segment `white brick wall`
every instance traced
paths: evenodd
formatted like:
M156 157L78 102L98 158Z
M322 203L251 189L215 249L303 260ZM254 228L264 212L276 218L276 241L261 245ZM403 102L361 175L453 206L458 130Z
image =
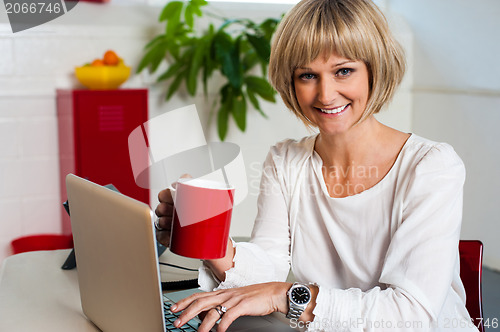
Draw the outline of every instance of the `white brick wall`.
M79 4L70 13L48 24L15 34L12 33L5 17L0 16L0 262L11 253L10 242L17 237L33 234L61 232L60 218L61 202L59 191L59 171L55 93L57 88L80 87L73 74L74 67L99 57L108 49L114 49L131 65L137 64L144 46L155 31L157 9L146 7L138 13L131 7L98 6L91 4ZM130 79L124 86L142 86L141 77L137 76ZM91 22L96 13L101 17L101 24L92 25L84 22ZM109 26L103 25L107 15ZM150 24L143 24L148 15ZM118 23L128 16L128 20ZM141 24L134 25L135 20Z

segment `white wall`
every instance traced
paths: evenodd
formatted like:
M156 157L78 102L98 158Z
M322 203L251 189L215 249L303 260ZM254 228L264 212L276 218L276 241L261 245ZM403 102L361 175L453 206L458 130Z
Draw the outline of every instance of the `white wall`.
M17 237L32 234L61 232L61 201L58 187L59 175L56 109L55 105L55 88L69 88L77 85L73 72L73 68L100 56L109 48L117 50L130 63L137 63L145 40L150 37L151 23L151 15L145 10L131 10L131 8L116 8L100 7L96 5L79 4L73 11L53 22L24 32L12 33L4 11L0 9L0 261L10 253L10 241ZM128 84L135 87L142 82L141 77L134 77ZM136 27L125 25L128 22L143 22ZM76 24L61 24L65 21L75 21ZM89 25L94 17L97 25ZM84 22L81 26L73 16ZM106 23L112 21L111 16L116 22ZM120 24L120 19L126 19Z
M10 253L9 241L20 236L43 233L57 233L61 232L60 217L61 201L59 193L57 126L55 99L55 88L70 88L79 86L73 74L74 67L100 56L108 49L115 49L132 67L138 64L144 46L161 27L156 23L161 7L144 6L137 0L128 5L119 5L117 1L104 5L81 2L69 13L51 22L24 32L12 34L5 12L0 10L0 261ZM270 146L276 142L288 137L301 137L308 134L300 122L287 112L281 103L264 105L270 120L265 120L255 111L249 110L246 134L231 126L227 140L236 143L241 147L249 179L249 194L245 202L235 208L231 233L235 236L248 236L253 225L259 178L259 168ZM192 99L181 93L166 104L164 100L164 86L150 87L150 117L196 102L208 141L218 140L214 125L207 122L209 108L202 95ZM400 91L388 110L380 114L381 121L404 131L411 131L412 85L411 70ZM266 4L250 5L227 3L214 4L212 10L229 17L278 17L291 6ZM402 21L395 19L393 23L411 58L412 41L411 35ZM146 74L132 76L122 87L142 87L154 80ZM150 193L154 207L158 188Z
M497 237L500 233L500 176L499 172L500 156L500 141L498 135L500 120L500 67L499 63L500 45L498 41L500 30L500 0L480 0L476 1L460 0L387 0L386 4L390 9L399 14L407 21L414 35L413 132L428 138L452 144L465 163L467 171L464 198L464 211L462 233L462 239L481 239L484 244L484 264L500 270L500 242Z

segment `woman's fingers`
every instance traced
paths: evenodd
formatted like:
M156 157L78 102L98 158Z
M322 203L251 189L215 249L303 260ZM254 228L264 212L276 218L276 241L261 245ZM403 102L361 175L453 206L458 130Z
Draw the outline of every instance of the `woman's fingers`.
M218 331L225 331L240 315L234 310L226 309L232 306L236 307L237 303L231 300L230 301L222 303L222 305L218 304L214 304L210 309L202 311L203 315L202 322L198 328L198 331L204 332L208 332L219 321ZM179 316L179 321L175 325L179 327L187 322L191 319L196 316L196 310L191 311L191 305Z
M166 247L169 247L170 241L170 231L157 231L156 233L156 237L157 241Z
M196 313L187 320L194 318L193 317L203 311L206 311L214 307L219 303L215 302L220 300L216 298L220 291L214 292L202 292L193 294L179 301L173 306L169 309L174 312L185 311L180 315L182 316L188 313Z
M222 332L226 331L233 322L239 317L245 315L248 311L244 304L241 300L231 298L228 301L216 306L217 309L213 309L209 310L198 329L198 331L208 331L218 322L217 332ZM222 315L218 313L221 311Z
M157 241L164 245L168 247L170 242L170 238L173 210L174 210L172 197L169 189L161 190L158 196L159 203L156 208L155 212L157 219L155 220L156 234Z
M228 308L226 312L223 315L220 322L219 323L217 329L218 332L226 331L229 327L237 318L241 316L242 315L237 313L237 307L233 308Z
M159 192L158 197L159 202L167 203L173 205L173 198L170 189L164 189Z
M183 311L179 317L179 321L175 325L178 327L184 324L194 317L205 311L206 313L198 331L209 331L217 322L220 319L218 331L225 331L232 322L242 315L252 314L252 311L244 303L250 303L246 297L248 290L237 288L204 293L197 293L190 296L177 302L175 307L174 312ZM217 307L220 310L213 309ZM219 310L223 314L219 314Z
M174 208L170 190L167 189L162 191L158 195L159 203L155 209L155 213L158 218L158 226L162 229L166 229L170 230L170 226Z
M220 291L208 292L201 292L195 293L185 298L180 300L176 303L170 309L171 311L176 312L184 310L194 302L201 299L214 297L220 294L222 291L218 290Z
M221 315L219 313L214 307L213 309L209 310L206 315L202 322L198 328L198 331L201 332L210 331L211 328L216 324L219 319L221 319Z
M234 320L243 315L260 316L269 314L275 311L286 312L287 308L286 292L292 284L281 282L266 283L204 293L197 293L177 302L175 306L171 307L172 312L184 311L179 317L179 321L175 325L179 327L202 312L207 312L200 327L199 331L209 331L215 324L221 318L217 331L221 332L226 330ZM220 313L213 308L219 307Z
M203 312L206 312L203 320L202 327L210 326L207 331L219 320L220 316L217 311L213 309L222 302L225 302L226 296L221 296L219 291L215 292L203 293L196 293L176 303L177 304L169 309L174 312L183 311L175 325L178 327L181 326L196 316Z
M155 210L155 214L159 217L172 217L173 213L173 206L168 204L169 203L162 203L158 204Z

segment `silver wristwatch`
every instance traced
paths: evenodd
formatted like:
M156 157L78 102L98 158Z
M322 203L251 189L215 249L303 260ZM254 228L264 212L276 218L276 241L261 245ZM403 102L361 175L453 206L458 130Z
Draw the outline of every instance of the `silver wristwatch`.
M311 293L310 289L307 285L298 283L294 283L288 291L287 293L289 300L289 308L288 312L286 316L289 319L298 319L311 301Z

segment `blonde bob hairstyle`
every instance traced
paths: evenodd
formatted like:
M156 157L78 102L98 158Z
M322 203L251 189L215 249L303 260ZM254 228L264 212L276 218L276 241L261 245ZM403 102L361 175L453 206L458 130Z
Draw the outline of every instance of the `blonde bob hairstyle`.
M295 70L312 62L320 55L326 56L335 53L339 56L352 60L365 62L369 73L369 96L366 108L358 123L380 110L392 97L404 75L405 69L405 63L404 52L401 46L395 39L389 29L386 19L379 9L369 0L303 0L291 9L283 19L277 29L272 42L269 70L269 78L272 85L280 94L287 107L309 127L315 127L301 110L296 97L293 79Z

